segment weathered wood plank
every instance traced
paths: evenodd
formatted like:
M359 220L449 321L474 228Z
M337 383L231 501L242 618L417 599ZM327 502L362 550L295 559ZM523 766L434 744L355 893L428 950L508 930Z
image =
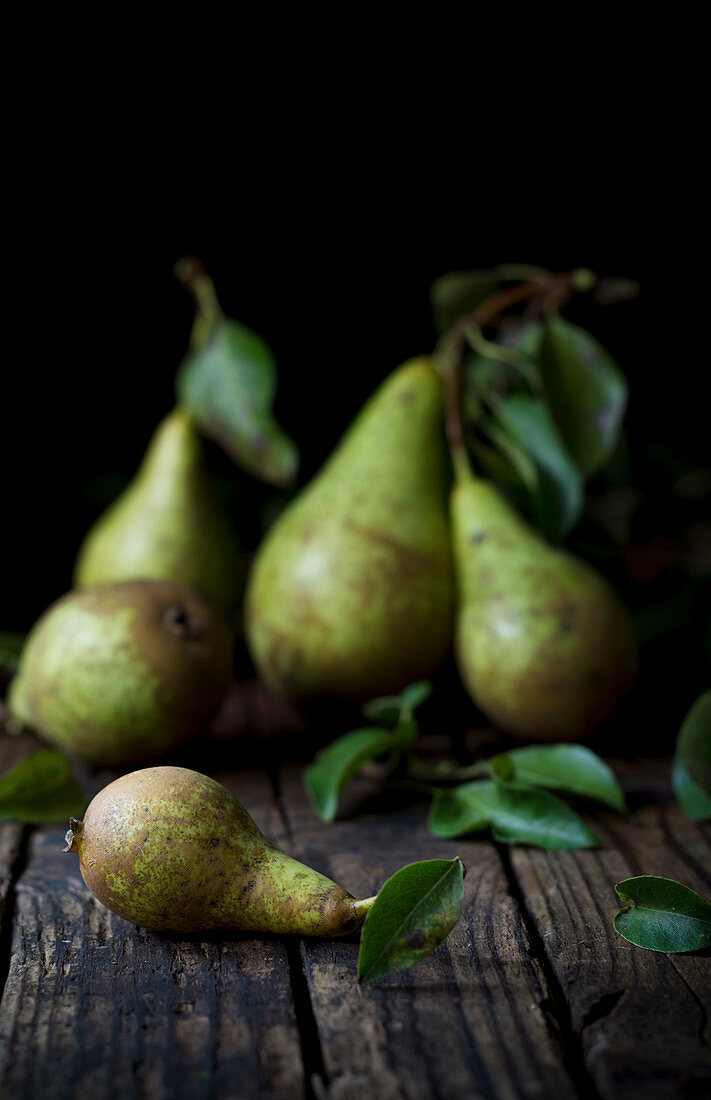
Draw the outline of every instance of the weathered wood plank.
M303 941L302 957L320 1040L328 1096L340 1100L372 1095L382 1098L538 1097L545 1094L565 1099L578 1093L563 1062L559 1043L552 1032L548 992L494 847L486 842L445 843L426 834L423 805L367 806L357 818L325 826L316 819L302 792L298 769L284 769L280 776L280 789L291 829L294 853L339 881L356 895L370 895L399 867L418 858L449 858L458 853L467 865L465 917L447 941L413 971L361 989L356 982L357 942Z
M297 1097L304 1095L303 1067L285 941L263 937L212 937L207 939L160 936L135 928L111 914L92 898L80 878L77 860L62 852L63 827L46 827L33 834L28 864L18 883L11 966L0 1012L0 1092L5 1100L51 1096L57 1100L86 1094L95 1098L172 1098ZM261 773L228 781L265 829L279 821L269 783Z
M645 790L654 790L659 801L639 805L628 818L606 813L595 819L604 847L591 851L547 853L524 848L511 848L510 859L525 904L536 926L537 937L570 1009L572 1029L580 1036L585 1062L602 1097L629 1100L711 1093L711 1054L706 1006L711 1003L710 960L696 956L667 956L634 947L615 933L612 921L620 903L613 889L615 881L637 874L659 874L678 879L709 896L707 875L701 869L711 867L709 848L701 831L684 817L659 784L659 768L650 768L646 777L641 764L634 778L635 802Z

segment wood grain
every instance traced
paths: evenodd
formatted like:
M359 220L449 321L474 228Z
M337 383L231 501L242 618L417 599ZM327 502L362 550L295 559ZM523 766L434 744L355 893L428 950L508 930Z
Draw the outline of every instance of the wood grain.
M317 820L303 795L298 770L286 769L280 776L280 788L296 854L334 878L359 897L371 894L398 868L416 859L461 857L467 866L465 916L448 940L414 970L361 989L356 983L357 942L308 942L302 944L302 959L315 1014L329 1098L348 1100L370 1094L385 1098L534 1097L547 1093L562 1098L577 1095L548 1015L549 995L494 847L490 843L444 842L428 836L424 827L424 807L401 801L400 808L387 810L376 802L353 820L326 826Z
M634 947L614 931L613 918L620 905L613 884L634 874L657 874L675 878L710 897L708 877L711 853L701 830L685 819L667 791L658 791L661 801L638 806L628 817L606 813L594 820L604 846L591 851L549 853L513 847L509 856L524 905L535 928L535 938L568 1005L573 1033L579 1036L586 1065L602 1097L652 1098L711 1094L711 1055L707 1009L711 1001L711 961L700 956L668 956ZM635 777L639 788L659 780L652 773Z
M11 964L0 1012L0 1093L5 1100L51 1095L58 1100L75 1096L172 1098L297 1097L304 1095L303 1069L285 942L270 937L183 938L162 936L137 929L108 912L89 894L80 878L77 859L62 852L64 828L46 827L33 833L27 867L18 884ZM275 812L271 790L263 775L257 774L232 782L257 818L267 825Z

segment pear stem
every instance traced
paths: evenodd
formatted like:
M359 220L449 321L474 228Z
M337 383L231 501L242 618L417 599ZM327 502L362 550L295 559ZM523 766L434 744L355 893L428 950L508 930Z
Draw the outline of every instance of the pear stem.
M358 926L360 926L369 912L377 897L377 894L365 899L358 899L354 900L351 907L356 915L359 919Z
M175 275L192 297L198 311L209 327L222 318L223 314L217 298L213 281L207 274L202 262L198 257L191 256L180 259L176 262L173 269Z

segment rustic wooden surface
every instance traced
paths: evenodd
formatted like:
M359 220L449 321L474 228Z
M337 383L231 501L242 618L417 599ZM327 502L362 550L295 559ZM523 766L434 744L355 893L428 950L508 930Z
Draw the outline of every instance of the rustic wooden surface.
M597 850L553 853L497 846L485 839L444 842L427 835L424 804L407 794L385 800L362 782L349 798L354 813L329 827L318 822L301 790L299 765L274 766L280 755L262 738L261 749L226 741L216 756L232 769L209 768L244 802L263 831L282 847L339 880L355 893L372 894L395 869L417 858L461 856L467 866L465 918L433 956L408 973L362 988L356 983L357 940L326 942L262 936L187 938L155 935L127 924L101 907L83 886L75 857L62 853L64 826L25 829L12 823L0 824L0 978L4 985L0 1016L0 1096L5 1100L163 1098L390 1098L570 1098L626 1100L711 1096L711 958L701 955L665 956L635 948L615 934L611 923L618 905L612 884L634 873L664 873L711 897L710 831L686 820L670 798L668 760L612 762L630 795L631 815L597 814L594 820L604 844ZM0 774L18 756L18 744L0 740ZM96 787L110 777L88 777ZM252 762L236 771L237 759Z

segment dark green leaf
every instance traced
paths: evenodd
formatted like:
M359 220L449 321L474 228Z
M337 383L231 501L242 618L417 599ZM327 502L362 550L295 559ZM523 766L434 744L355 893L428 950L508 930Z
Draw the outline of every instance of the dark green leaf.
M393 729L399 722L402 704L400 696L390 696L373 699L363 705L362 712L367 719L384 726L388 729Z
M616 883L615 889L621 900L630 904L616 913L613 926L624 938L639 947L668 953L692 951L711 948L711 905L691 889L671 879L655 876L638 876Z
M436 836L455 837L490 826L495 838L505 843L518 843L549 849L574 849L595 846L598 842L596 835L570 807L549 792L520 784L506 783L499 780L485 780L465 784L452 789L438 791L435 795L429 818L429 828Z
M398 871L384 884L367 916L362 934L358 962L358 981L370 981L409 969L428 955L444 940L460 918L463 902L463 866L459 858L451 860L429 860L411 864Z
M688 816L697 821L711 820L711 691L707 691L697 699L685 719L678 737L672 775L674 791L679 802Z
M541 373L552 412L567 448L583 472L589 476L600 468L612 453L617 441L626 407L628 392L625 378L604 348L585 330L557 316L549 321L542 347Z
M334 819L337 812L339 795L345 785L367 761L375 759L386 753L400 751L412 742L418 733L413 722L405 723L394 732L385 729L371 728L352 731L339 738L317 754L313 762L304 773L304 784L321 819L328 822Z
M86 803L83 793L71 775L69 761L59 751L42 749L23 760L13 771L0 779L0 819L12 819L32 824L65 820L72 816L80 818Z
M397 696L380 697L369 701L362 708L363 714L371 720L389 728L394 728L400 720L403 711L407 710L411 712L417 709L431 695L432 687L430 681L422 681L408 686Z
M503 776L520 783L559 789L602 802L622 812L626 808L623 791L609 766L596 754L586 747L576 744L528 745L502 755L511 763L511 776ZM502 757L494 757L488 762L491 766Z
M542 400L526 394L519 393L503 398L496 406L497 417L511 439L526 451L535 465L539 483L532 493L532 505L538 526L547 537L557 541L564 537L579 519L583 504L583 482L579 471L564 444L548 410Z
M271 411L276 389L276 366L271 350L262 338L234 320L222 320L214 324L205 345L190 353L181 365L176 382L179 399L189 411L199 429L220 444L235 461L249 472L272 484L286 486L294 480L298 462L298 451L273 418Z
M432 691L432 684L428 681L421 681L408 686L404 689L400 696L403 706L408 708L413 711L420 707L430 696Z

